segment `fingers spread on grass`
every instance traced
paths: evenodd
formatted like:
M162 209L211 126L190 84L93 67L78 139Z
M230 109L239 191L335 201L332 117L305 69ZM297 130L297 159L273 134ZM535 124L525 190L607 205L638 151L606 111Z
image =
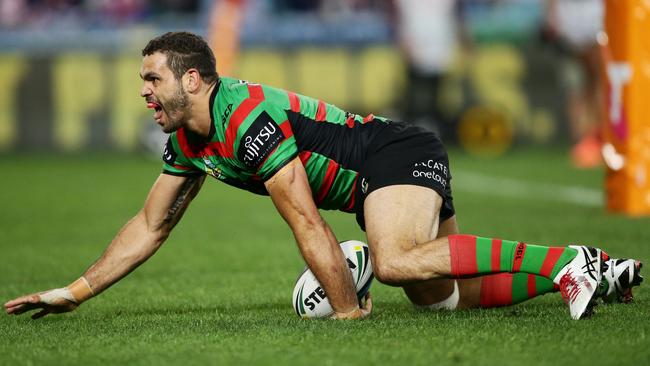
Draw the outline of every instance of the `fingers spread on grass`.
M5 309L8 314L13 314L18 315L35 308L40 307L41 300L39 295L28 295L13 300L8 302L4 305Z
M47 309L44 309L40 311L39 312L32 315L31 318L35 320L41 318L50 313L51 312Z
M22 305L15 305L17 306L7 307L5 309L7 314L11 314L18 315L25 311L25 310L22 309L26 306Z
M10 308L19 305L27 303L35 303L40 302L40 296L33 294L32 295L28 295L24 296L11 300L4 304L5 308Z

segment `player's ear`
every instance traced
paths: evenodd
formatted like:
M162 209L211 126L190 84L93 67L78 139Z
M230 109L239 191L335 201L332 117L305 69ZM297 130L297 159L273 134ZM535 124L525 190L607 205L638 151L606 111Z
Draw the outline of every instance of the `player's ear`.
M183 76L183 81L184 87L187 92L192 93L197 92L200 88L201 84L201 80L200 75L197 69L191 68Z

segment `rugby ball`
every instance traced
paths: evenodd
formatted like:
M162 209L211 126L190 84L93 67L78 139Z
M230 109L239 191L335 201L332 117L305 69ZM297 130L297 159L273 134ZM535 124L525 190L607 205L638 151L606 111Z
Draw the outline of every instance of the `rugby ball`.
M298 316L305 318L317 318L328 317L334 313L329 301L323 289L311 270L307 266L297 280L293 292L293 307ZM367 293L371 285L373 278L372 268L368 246L364 242L353 240L350 240L339 243L343 251L349 268L356 286L357 296L360 301Z

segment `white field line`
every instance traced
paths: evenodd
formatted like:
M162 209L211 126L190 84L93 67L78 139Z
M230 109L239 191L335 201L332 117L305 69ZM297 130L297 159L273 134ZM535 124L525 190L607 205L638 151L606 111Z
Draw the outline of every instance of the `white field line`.
M537 201L541 200L559 202L567 202L579 205L593 207L603 207L604 201L603 197L604 193L597 189L578 186L547 183L540 183L514 179L491 176L478 173L457 170L452 173L452 192L464 191L502 197L524 199Z

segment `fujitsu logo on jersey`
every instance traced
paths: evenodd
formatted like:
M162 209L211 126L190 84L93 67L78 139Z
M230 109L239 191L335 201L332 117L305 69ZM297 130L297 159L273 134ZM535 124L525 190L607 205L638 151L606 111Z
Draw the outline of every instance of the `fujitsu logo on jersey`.
M262 129L254 138L251 136L245 136L244 144L246 148L244 156L244 163L253 162L260 154L260 152L265 142L269 140L272 135L277 131L276 125L272 122L268 122Z
M250 126L242 137L238 151L238 158L248 166L253 167L259 166L266 158L279 144L284 139L284 135L277 125L266 112L262 112L254 122Z

